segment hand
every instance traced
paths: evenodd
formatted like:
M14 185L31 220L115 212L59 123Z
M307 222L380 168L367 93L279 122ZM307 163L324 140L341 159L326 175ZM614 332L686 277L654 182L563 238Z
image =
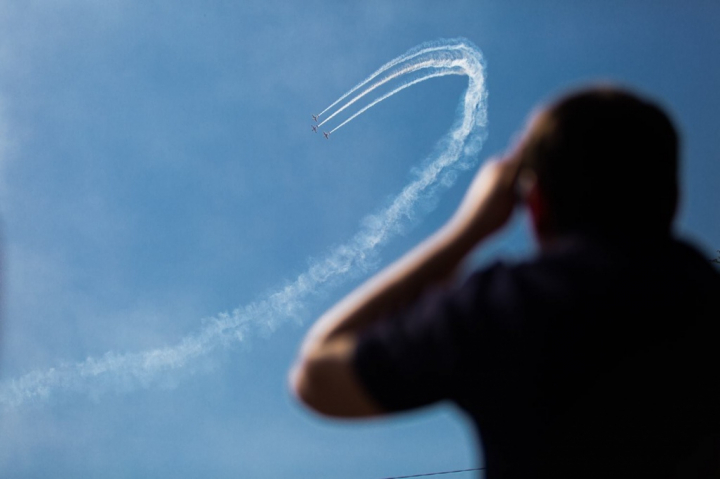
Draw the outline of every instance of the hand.
M516 184L521 164L518 155L512 154L502 159L493 158L489 160L480 168L452 220L453 226L458 234L467 236L475 242L496 231L506 224L511 216L516 204Z

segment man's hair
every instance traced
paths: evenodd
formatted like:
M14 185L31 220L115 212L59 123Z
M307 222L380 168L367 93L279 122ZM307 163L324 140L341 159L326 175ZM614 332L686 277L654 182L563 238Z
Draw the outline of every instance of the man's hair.
M604 234L652 234L669 233L677 204L678 135L670 119L658 106L623 89L604 86L582 90L563 97L539 115L521 149L524 164L535 173L541 193L547 203L553 233L583 231Z

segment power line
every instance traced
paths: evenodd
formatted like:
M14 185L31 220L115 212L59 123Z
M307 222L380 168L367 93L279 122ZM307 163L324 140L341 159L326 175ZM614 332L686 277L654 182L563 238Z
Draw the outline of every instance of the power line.
M428 473L411 475L397 476L388 477L382 479L404 479L422 477L440 475L453 474L465 472L484 470L485 466L480 468L476 468L457 470Z

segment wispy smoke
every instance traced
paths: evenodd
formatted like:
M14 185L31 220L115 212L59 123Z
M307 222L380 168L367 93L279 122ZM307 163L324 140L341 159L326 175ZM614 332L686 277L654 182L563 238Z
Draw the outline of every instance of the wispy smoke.
M467 40L458 39L423 44L390 61L323 111L321 115L341 105L325 122L381 85L394 80L400 82L394 89L368 104L331 131L336 131L373 106L407 87L437 76L464 74L470 79L459 109L458 117L451 129L441 140L438 148L415 172L415 177L384 209L364 219L360 230L346 243L333 249L324 257L316 261L293 281L260 300L205 320L200 331L187 336L175 345L140 352L120 354L109 352L101 357L90 357L81 362L62 365L45 370L37 370L0 384L0 406L7 409L44 401L61 392L96 395L107 391L124 390L161 384L168 373L188 367L214 351L241 342L254 332L272 332L289 320L300 320L303 307L308 298L353 275L371 270L377 249L403 228L415 215L419 204L433 198L440 189L452 186L457 170L469 168L474 162L486 136L487 114L486 107L485 68L480 51Z
M440 51L447 51L468 46L468 41L462 42L451 43L444 41L438 41L425 43L410 50L404 54L388 62L382 66L372 74L345 93L323 111L316 116L319 117L327 112L360 89L378 77L385 72L391 69L401 63L407 63L419 56L429 53Z

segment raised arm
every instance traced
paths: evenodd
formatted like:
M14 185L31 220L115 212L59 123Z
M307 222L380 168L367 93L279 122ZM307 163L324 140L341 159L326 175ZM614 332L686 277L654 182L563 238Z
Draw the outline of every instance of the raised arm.
M448 223L429 238L400 259L377 274L330 309L320 318L307 334L297 362L291 374L291 388L305 404L322 414L340 417L362 417L383 414L382 410L363 389L353 370L352 359L359 333L389 312L412 302L428 287L448 281L466 256L476 245L503 226L510 217L515 205L515 185L520 164L518 158L510 157L505 159L488 161L477 174L459 208Z

